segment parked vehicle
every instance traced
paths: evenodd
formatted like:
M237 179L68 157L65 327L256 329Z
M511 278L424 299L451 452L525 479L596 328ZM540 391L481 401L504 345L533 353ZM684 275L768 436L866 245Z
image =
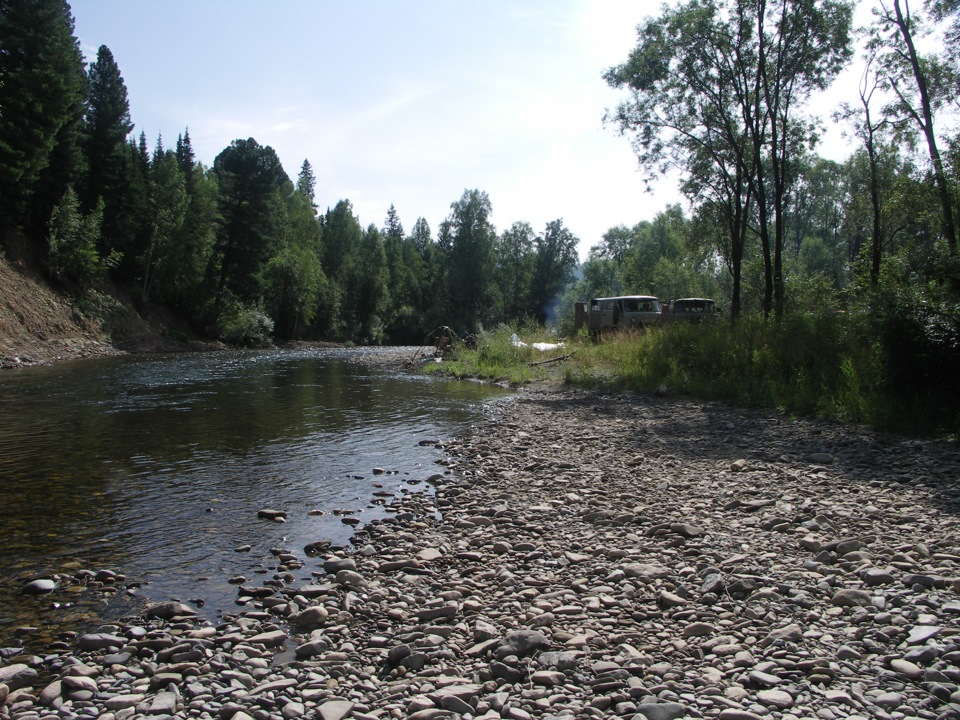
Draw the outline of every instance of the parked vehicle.
M696 323L718 316L718 312L714 300L703 298L683 298L669 301L666 306L664 316L667 321L678 321Z
M641 329L649 325L661 323L661 305L657 298L652 296L632 295L592 299L586 306L586 325L592 336L608 330Z

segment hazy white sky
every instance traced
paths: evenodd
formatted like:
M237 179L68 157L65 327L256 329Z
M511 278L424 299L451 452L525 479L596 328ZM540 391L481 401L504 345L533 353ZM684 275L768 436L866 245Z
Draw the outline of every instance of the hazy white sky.
M364 0L349 3L321 0L71 0L77 35L89 62L103 43L111 49L126 82L136 136L144 130L152 150L159 133L169 148L187 127L198 159L207 165L235 139L251 137L275 150L294 181L305 158L311 162L317 179L317 203L322 211L344 198L351 200L362 224L381 226L392 202L408 232L418 217L424 217L434 232L466 188L488 192L498 232L521 220L530 222L537 232L559 217L579 239L582 259L609 227L648 220L680 196L670 183L661 183L654 195L647 194L628 140L602 124L603 111L616 105L620 97L600 77L606 68L624 61L636 40L635 27L645 16L659 14L660 2L641 0Z

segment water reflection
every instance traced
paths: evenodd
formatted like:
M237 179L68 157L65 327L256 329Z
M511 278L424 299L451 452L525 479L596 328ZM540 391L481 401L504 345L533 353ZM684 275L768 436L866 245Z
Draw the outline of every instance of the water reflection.
M37 600L19 595L19 574L109 567L146 583L143 591L152 598L206 599L209 612L229 606L236 592L225 583L230 575L262 572L270 563L272 547L286 546L301 554L304 544L325 539L345 543L350 532L330 510L346 507L370 518L379 511L368 503L377 485L396 493L435 472L436 450L417 445L422 438L455 436L478 417L481 402L506 394L497 388L378 373L344 360L343 353L272 351L97 360L0 374L0 538L6 551L0 559L0 645L12 626L47 622L53 596ZM257 509L269 506L289 511L287 524L279 525L256 519ZM381 466L392 473L373 477L372 467ZM240 545L252 545L249 553L235 552Z

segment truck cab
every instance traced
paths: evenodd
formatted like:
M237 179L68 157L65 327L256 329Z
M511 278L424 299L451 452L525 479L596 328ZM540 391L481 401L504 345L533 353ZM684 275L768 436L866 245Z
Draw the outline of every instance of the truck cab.
M649 325L658 324L661 320L661 306L657 297L641 295L632 295L592 299L588 306L588 328L591 335L610 330L635 329L639 330Z
M716 317L718 312L714 300L703 298L683 298L669 301L665 317L670 321L676 321L698 323Z

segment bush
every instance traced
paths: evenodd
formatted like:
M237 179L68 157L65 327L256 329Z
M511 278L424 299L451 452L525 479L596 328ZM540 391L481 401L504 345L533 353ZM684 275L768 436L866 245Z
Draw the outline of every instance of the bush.
M259 308L241 308L221 318L219 334L223 341L229 344L247 347L264 347L270 345L271 337L274 327L273 321Z
M882 284L869 297L860 318L863 333L874 339L879 362L877 382L885 400L877 409L877 424L886 427L907 427L917 430L956 429L960 421L960 377L957 372L960 362L960 304L947 288L939 284Z

